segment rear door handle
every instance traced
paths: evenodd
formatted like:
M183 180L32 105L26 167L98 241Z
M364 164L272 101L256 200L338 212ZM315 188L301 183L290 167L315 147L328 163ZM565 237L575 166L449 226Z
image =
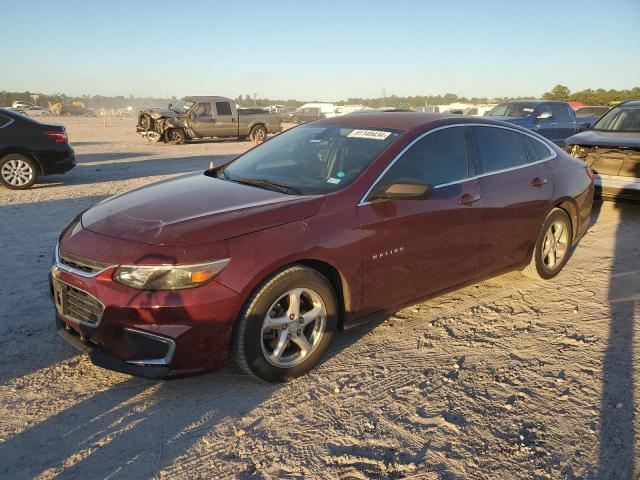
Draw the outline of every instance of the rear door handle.
M536 177L530 182L530 186L533 187L541 187L547 183L549 179L545 178Z
M458 203L463 206L470 206L481 199L481 196L477 194L464 194L459 198Z

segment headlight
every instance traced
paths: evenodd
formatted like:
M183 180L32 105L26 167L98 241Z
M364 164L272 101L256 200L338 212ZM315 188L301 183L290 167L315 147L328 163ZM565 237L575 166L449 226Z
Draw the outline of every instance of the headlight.
M222 271L228 264L230 259L221 260L189 265L165 265L151 266L141 265L119 266L113 274L113 279L125 285L142 290L173 290L197 287L210 281Z

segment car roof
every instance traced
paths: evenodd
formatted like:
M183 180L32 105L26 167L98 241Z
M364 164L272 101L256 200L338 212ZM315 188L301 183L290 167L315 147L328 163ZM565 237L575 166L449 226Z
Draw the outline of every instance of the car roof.
M621 105L628 106L640 106L640 99L631 99L622 102L616 106L623 106Z
M196 102L217 101L224 101L229 102L229 99L225 97L217 96L188 96L183 98L187 99L185 100L190 100Z
M509 126L510 128L519 129L516 125L506 123L482 117L412 112L373 112L369 113L359 113L356 115L345 115L323 119L313 122L313 124L334 125L404 130L407 131L424 127L435 127L440 125L469 123L480 124Z

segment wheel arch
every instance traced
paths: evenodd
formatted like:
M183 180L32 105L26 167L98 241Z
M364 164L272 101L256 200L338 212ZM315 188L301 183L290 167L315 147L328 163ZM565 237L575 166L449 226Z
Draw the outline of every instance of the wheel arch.
M576 239L579 225L578 208L572 200L568 198L559 199L552 208L547 215L555 208L562 210L568 215L571 222L572 232L572 244Z
M0 151L0 159L4 158L5 156L13 154L17 154L26 156L31 159L35 162L39 170L38 174L44 176L44 172L42 164L38 158L30 151L24 148L18 147L14 147L10 148L4 149Z

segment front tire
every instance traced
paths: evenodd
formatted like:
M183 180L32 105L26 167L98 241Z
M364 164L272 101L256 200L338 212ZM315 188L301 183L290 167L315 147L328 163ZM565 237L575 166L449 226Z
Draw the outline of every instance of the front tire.
M181 144L185 142L186 136L183 130L179 128L172 128L167 131L165 135L166 143Z
M38 175L37 164L30 158L20 154L10 154L0 159L0 184L7 188L17 190L25 190L31 188L35 183Z
M275 274L265 281L249 299L235 326L232 344L232 355L237 364L246 372L268 382L284 382L305 374L317 364L327 349L337 325L338 317L338 304L334 290L326 278L315 270L299 265L295 265Z
M523 270L523 274L528 277L537 280L545 280L555 277L561 270L568 260L573 237L573 229L571 221L569 217L565 211L555 207L549 214L545 220L538 236L529 265Z

